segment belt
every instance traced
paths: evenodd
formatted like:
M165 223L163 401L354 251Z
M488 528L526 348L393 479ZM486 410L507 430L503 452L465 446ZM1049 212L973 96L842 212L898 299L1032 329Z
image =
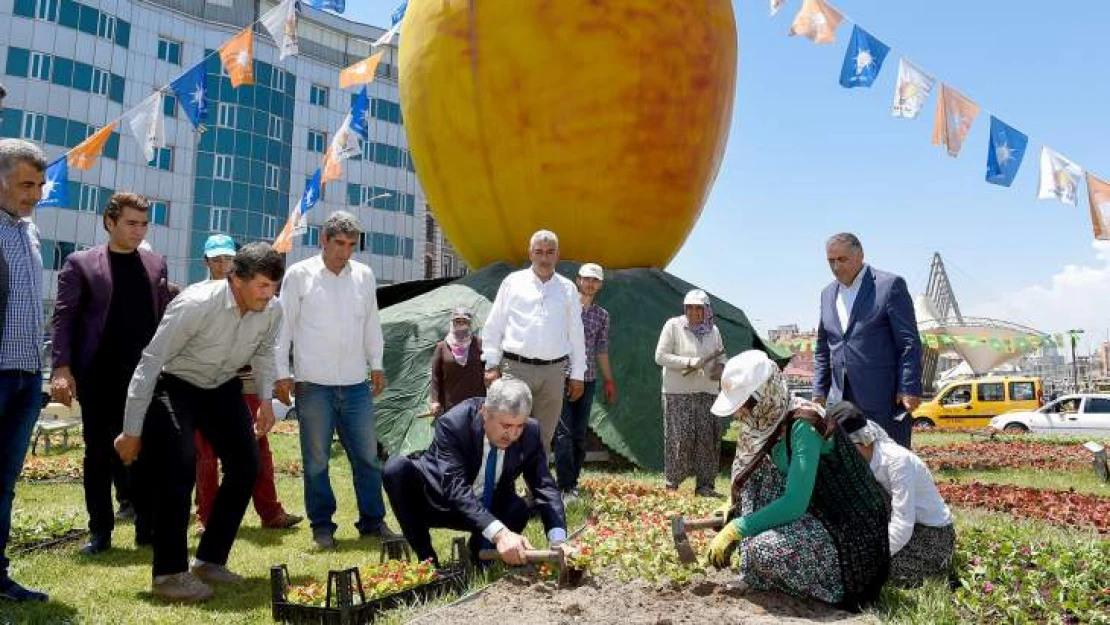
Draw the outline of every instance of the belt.
M566 355L550 360L524 357L510 352L503 352L503 358L506 359L511 360L525 364L534 365L548 365L561 363L568 359Z

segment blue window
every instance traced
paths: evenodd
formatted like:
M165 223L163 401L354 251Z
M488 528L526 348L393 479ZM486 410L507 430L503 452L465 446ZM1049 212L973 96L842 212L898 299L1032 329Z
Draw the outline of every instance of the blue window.
M158 46L157 55L158 59L177 65L181 65L181 44L182 43L161 37L158 40Z
M48 116L46 125L45 142L52 145L62 146L66 146L67 123L68 119L52 116Z
M316 84L312 84L310 88L310 104L324 107L328 107L329 89L325 86Z
M115 37L115 43L126 50L129 46L129 41L131 24L125 21L117 18L117 21Z
M165 147L161 148L156 148L154 156L147 164L147 166L167 171L172 171L173 157L172 147Z
M54 68L52 78L52 83L67 87L71 87L72 83L74 67L74 62L69 59L61 57L54 57Z
M87 92L91 91L92 87L93 73L93 68L89 65L78 61L74 63L72 88Z
M13 15L30 18L35 18L35 13L36 4L35 0L15 0L13 8ZM46 241L43 241L44 249L45 252Z
M122 103L124 94L124 78L118 75L112 74L110 88L108 97L112 101L118 103Z
M96 36L98 35L99 18L100 12L96 9L79 3L79 20L77 26L79 31Z
M79 23L80 9L80 4L72 0L61 0L59 10L59 17L58 21L61 25L76 29Z
M31 52L30 57L29 70L28 74L30 78L46 81L50 80L53 59L51 55L39 52Z
M4 110L3 114L0 118L0 137L9 137L11 138L20 136L20 131L22 127L24 114L21 110L8 108Z
M164 94L163 99L163 114L168 117L176 118L176 110L177 101L175 97L168 94Z
M151 200L148 213L150 224L164 226L168 225L168 219L169 203L161 200Z
M102 155L113 159L117 159L118 155L120 135L118 132L113 132L107 141Z
M13 7L13 15L54 22L58 20L59 0L16 0Z
M81 122L73 120L68 120L67 127L66 147L74 147L86 139L95 129L91 128L87 125Z
M302 234L302 245L315 247L320 245L320 230L319 226L309 226L303 236Z
M14 47L9 47L6 66L6 74L25 78L28 74L30 51L25 49Z
M307 150L315 152L324 153L326 149L327 139L327 134L323 132L317 131L309 130L307 134L308 138L307 143Z

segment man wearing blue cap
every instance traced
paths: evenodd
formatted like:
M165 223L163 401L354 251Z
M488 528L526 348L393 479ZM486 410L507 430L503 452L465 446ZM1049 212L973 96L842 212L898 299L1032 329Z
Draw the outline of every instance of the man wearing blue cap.
M301 522L304 517L286 512L278 499L275 481L273 458L267 435L257 438L260 468L252 494L252 501L265 529L283 529L292 527ZM218 458L212 447L198 429L195 433L196 454L197 458L195 495L197 510L198 531L202 532L208 523L219 487ZM209 280L226 280L232 269L236 248L233 239L225 234L213 234L205 241L205 263L209 271ZM255 380L250 367L245 367L238 373L243 385L243 396L251 416L257 412L259 401L255 385Z

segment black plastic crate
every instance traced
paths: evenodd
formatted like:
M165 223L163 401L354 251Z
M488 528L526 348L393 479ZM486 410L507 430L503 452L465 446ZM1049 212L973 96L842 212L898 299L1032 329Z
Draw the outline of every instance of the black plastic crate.
M290 576L285 564L271 567L272 615L275 621L300 625L358 625L373 623L378 614L397 607L433 598L452 591L462 591L466 582L466 569L457 564L437 571L439 576L434 582L367 602L358 569L354 568L328 572L326 607L308 606L289 602L287 596Z

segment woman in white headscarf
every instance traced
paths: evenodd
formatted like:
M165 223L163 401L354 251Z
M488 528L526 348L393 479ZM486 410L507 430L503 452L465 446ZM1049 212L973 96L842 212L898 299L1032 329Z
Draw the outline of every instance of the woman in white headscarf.
M741 581L753 589L778 591L805 598L813 598L850 610L858 610L876 599L889 571L887 528L890 504L862 457L835 423L826 419L821 406L791 397L777 365L762 352L753 349L728 360L721 381L722 390L712 408L714 415L734 415L740 426L733 476L731 518L710 545L710 562L719 567L727 566L733 544L741 543Z
M471 324L473 315L467 307L460 306L453 310L445 338L437 344L433 355L429 409L433 416L437 417L451 409L454 405L473 397L484 397L486 393L483 375L483 364L480 359L481 349L481 339L473 335Z
M866 419L854 405L843 402L830 408L830 414L837 412L842 428L866 460L880 485L892 498L892 511L889 526L889 538L891 557L890 580L899 586L918 587L929 577L944 578L950 573L956 538L951 512L939 493L928 467L920 458L891 439L882 427Z
M691 475L696 477L695 493L700 496L717 497L714 482L719 471L720 455L721 423L709 411L719 387L720 370L725 360L723 341L715 322L708 295L703 290L692 290L684 298L684 314L670 319L664 325L657 344L654 361L662 367L662 386L664 417L664 472L667 489L677 489L681 482Z

